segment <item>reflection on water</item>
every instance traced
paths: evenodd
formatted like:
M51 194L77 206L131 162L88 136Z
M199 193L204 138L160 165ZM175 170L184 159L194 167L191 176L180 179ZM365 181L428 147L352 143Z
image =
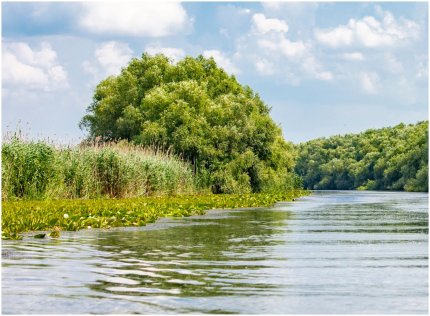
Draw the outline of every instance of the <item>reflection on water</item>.
M147 227L112 230L89 230L72 233L65 232L59 240L38 240L29 238L19 242L5 241L2 246L2 312L6 314L31 313L55 314L68 313L244 313L248 314L353 313L428 313L428 195L419 193L333 192L321 191L292 203L280 203L273 208L211 212L204 216L181 219L165 219Z

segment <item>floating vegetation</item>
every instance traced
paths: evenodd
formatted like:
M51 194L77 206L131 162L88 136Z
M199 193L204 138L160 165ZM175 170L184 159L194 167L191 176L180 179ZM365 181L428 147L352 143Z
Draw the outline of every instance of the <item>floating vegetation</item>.
M59 238L60 236L60 228L58 226L54 226L53 231L48 235L52 238Z
M105 228L125 226L142 226L155 221L161 217L179 217L204 214L205 210L214 209L226 209L244 207L270 206L279 201L291 201L296 197L308 195L309 191L299 190L292 190L284 193L272 194L262 194L200 195L186 195L166 197L151 197L122 199L52 200L30 201L26 200L18 201L2 201L2 239L22 239L20 233L32 231L40 231L51 230L50 237L58 238L60 230L75 231L86 228Z

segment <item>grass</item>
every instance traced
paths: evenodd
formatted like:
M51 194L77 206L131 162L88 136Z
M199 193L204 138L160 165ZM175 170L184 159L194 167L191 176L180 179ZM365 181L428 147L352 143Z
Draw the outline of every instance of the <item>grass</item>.
M74 231L86 228L106 228L122 226L142 226L155 221L160 217L173 216L178 217L202 214L209 209L268 206L272 205L278 201L291 201L297 197L309 194L307 190L293 190L280 194L258 194L206 195L189 195L162 197L130 198L126 199L56 200L31 201L27 200L15 201L4 201L2 207L2 239L22 239L21 232L52 230L51 237L58 237L56 233L60 230Z
M25 199L29 200L91 198L121 198L160 195L191 194L197 192L195 178L189 165L172 155L152 149L131 145L125 142L84 145L69 147L59 147L44 141L25 141L14 135L9 139L3 141L2 150L2 200L18 200Z

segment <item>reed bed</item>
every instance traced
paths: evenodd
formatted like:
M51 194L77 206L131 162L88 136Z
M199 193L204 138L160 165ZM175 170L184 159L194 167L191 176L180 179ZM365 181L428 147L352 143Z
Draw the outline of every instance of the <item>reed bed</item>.
M144 148L132 145L126 142L112 143L97 143L63 147L43 141L27 141L15 136L3 141L2 148L2 200L25 200L60 199L120 198L185 194L196 193L196 181L190 166L183 161L171 154L151 148Z
M11 201L3 202L2 219L2 239L21 239L24 232L53 230L53 236L57 237L60 230L74 231L87 228L106 228L122 226L143 226L161 217L171 216L178 217L203 214L205 210L214 209L226 209L242 207L270 206L279 201L291 201L297 197L309 194L306 190L292 190L283 193L273 194L261 194L197 195L191 195L121 199L65 200L21 201ZM46 234L33 234L37 238Z

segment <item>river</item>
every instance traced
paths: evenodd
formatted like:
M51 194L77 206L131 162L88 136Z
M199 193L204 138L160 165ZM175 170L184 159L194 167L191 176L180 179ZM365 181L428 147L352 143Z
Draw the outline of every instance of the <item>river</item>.
M2 241L2 314L77 314L81 313L116 314L142 313L149 314L209 313L278 314L428 314L428 193L416 193L344 191L316 191L311 195L290 203L279 203L271 208L210 211L206 215L179 219L164 219L145 227L104 230L85 230L77 232L63 232L60 240L26 238L22 241Z

